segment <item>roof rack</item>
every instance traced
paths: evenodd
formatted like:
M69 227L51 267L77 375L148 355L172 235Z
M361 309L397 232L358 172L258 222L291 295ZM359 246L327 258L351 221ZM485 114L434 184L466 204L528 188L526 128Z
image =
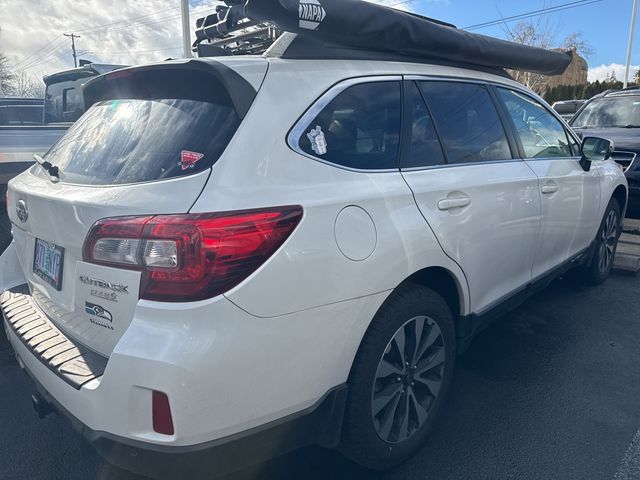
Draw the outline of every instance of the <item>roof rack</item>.
M342 59L348 52L388 57L425 62L445 62L486 69L513 69L552 75L562 74L572 61L572 53L546 50L513 43L460 30L454 26L440 21L361 0L225 0L225 5L216 7L215 13L199 19L196 24L196 40L193 47L201 56L258 53L266 53L269 48L284 57L292 50L296 50L295 58L303 58L305 51L314 58L336 58L336 53ZM283 31L297 34L297 39L288 38L285 48L272 46ZM318 47L326 56L318 52Z

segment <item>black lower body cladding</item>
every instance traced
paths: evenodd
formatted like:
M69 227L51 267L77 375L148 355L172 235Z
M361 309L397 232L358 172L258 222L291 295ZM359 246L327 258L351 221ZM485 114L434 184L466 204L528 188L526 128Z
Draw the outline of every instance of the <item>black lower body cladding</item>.
M572 61L572 56L567 53L540 49L467 32L425 17L360 0L247 0L245 11L247 17L255 21L273 23L287 31L348 47L400 54L416 58L437 59L492 68L507 68L554 75L563 73Z

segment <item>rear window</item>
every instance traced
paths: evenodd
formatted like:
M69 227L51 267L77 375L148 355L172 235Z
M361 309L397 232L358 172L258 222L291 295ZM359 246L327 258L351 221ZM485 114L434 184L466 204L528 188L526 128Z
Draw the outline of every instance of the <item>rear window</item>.
M145 182L184 176L200 172L211 167L223 152L240 124L240 120L230 100L222 95L217 95L218 102L201 101L190 99L123 99L103 101L95 104L83 115L48 153L45 158L62 171L62 182L88 185L113 185ZM42 169L33 170L37 175L46 175Z

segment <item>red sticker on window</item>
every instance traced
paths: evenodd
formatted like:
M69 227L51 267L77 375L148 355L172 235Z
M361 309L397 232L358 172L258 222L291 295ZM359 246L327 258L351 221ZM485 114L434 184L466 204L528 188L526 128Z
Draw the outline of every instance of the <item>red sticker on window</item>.
M204 157L204 154L188 151L181 151L181 161L179 164L182 170L186 170L190 169L195 168L196 163Z

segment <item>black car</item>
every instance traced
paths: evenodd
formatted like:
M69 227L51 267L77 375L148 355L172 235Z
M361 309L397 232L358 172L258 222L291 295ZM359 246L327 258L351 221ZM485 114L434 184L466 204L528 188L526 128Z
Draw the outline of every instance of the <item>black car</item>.
M575 116L570 123L575 132L582 137L595 136L609 139L614 142L615 150L613 157L624 169L629 185L630 208L635 211L640 211L640 159L635 159L640 153L640 88L636 88L607 92L591 99Z
M586 102L586 100L569 100L565 101L558 101L553 104L552 108L558 113L567 121L570 121L577 112Z
M5 126L12 126L35 125L42 124L43 118L44 100L31 98L0 98L0 125Z

